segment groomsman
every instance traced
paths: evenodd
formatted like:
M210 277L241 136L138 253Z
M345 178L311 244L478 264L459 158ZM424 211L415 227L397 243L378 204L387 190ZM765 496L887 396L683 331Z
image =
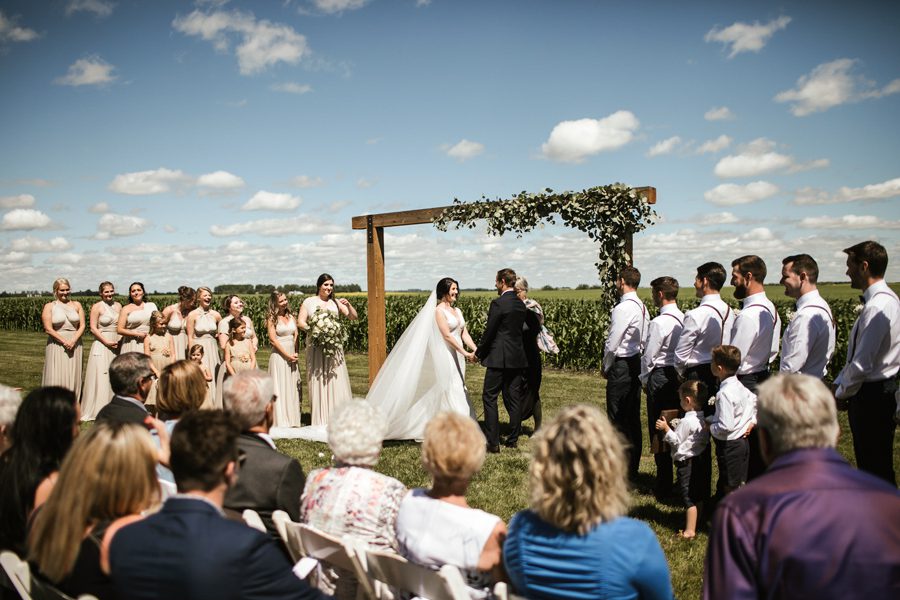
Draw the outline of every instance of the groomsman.
M741 351L742 361L737 373L738 380L752 392L756 393L757 386L770 376L769 365L777 357L780 340L780 319L773 303L767 298L764 288L764 281L767 271L765 263L759 256L748 255L733 260L731 283L734 287L734 297L742 302L742 309L734 320L731 336L731 344Z
M623 434L630 445L628 450L629 466L629 475L633 480L637 476L642 445L642 438L640 414L640 392L641 353L649 328L648 311L636 292L640 282L640 273L636 268L628 266L620 271L617 286L621 300L612 311L610 325L602 362L602 374L608 380L606 389L607 413L614 426Z
M641 363L641 382L647 394L647 414L650 437L656 435L655 424L662 410L677 409L681 406L678 394L679 380L674 366L675 358L674 352L683 328L684 315L677 305L676 301L679 289L678 281L671 277L658 277L651 282L652 301L659 309L659 314L650 322L648 336ZM673 464L669 452L661 452L653 455L656 465L656 483L654 493L661 498L671 494L673 482Z
M725 282L726 274L724 267L716 262L708 262L698 267L694 284L696 295L700 300L699 305L686 313L682 332L675 350L675 367L681 379L696 379L704 382L711 397L717 393L719 385L711 370L711 351L715 346L730 344L732 327L735 315L729 305L721 299L720 291ZM710 415L714 413L713 407L706 406L703 413Z
M866 241L845 249L847 270L853 288L862 290L864 307L853 326L848 343L846 364L834 382L834 393L841 407L848 406L849 419L857 465L861 469L879 477L896 486L896 479L893 466L893 451L895 396L898 387L897 375L900 370L900 300L883 279L888 263L887 252L883 246L873 241Z
M796 300L796 306L793 318L789 322L782 338L780 370L783 373L800 373L823 379L835 347L836 331L835 322L830 307L817 290L817 280L819 271L816 261L808 254L799 254L783 258L782 276L780 282L785 287L785 295Z
M757 386L770 376L769 365L779 353L781 322L774 304L767 298L764 288L764 280L767 274L765 262L757 255L746 255L732 261L732 272L731 283L735 288L734 297L742 302L742 309L734 320L730 344L740 349L742 360L737 372L737 379L748 389L756 395ZM748 481L763 473L765 466L759 444L758 433L751 430L748 436L749 448Z

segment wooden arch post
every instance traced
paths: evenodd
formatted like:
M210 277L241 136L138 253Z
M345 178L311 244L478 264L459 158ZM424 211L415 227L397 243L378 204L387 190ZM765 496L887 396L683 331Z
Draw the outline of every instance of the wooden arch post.
M387 357L385 295L384 232L384 227L392 227L432 223L448 206L358 216L352 217L352 228L356 230L366 230L367 256L367 297L369 384L373 382L377 374ZM635 189L645 200L648 204L656 204L656 187L640 187ZM633 241L630 235L626 242L626 253L633 258Z

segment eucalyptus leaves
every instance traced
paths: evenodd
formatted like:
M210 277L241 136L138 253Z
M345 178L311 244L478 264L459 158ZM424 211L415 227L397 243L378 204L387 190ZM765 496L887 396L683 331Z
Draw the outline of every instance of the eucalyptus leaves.
M594 187L580 191L555 192L548 188L542 193L521 192L509 200L490 200L485 197L475 202L465 203L457 200L432 222L440 231L446 231L454 221L456 228L474 228L476 221L486 220L488 233L499 236L512 231L519 237L543 223L555 224L558 217L566 225L583 231L598 244L598 260L595 264L604 293L604 299L611 304L616 300L615 284L619 270L630 262L626 244L632 235L643 230L652 223L656 213L635 189L617 183L611 185Z

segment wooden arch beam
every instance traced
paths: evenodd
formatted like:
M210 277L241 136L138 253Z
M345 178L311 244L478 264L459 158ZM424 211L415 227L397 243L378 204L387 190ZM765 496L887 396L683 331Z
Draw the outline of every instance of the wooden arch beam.
M384 228L432 223L448 206L356 216L352 218L352 228L356 230L367 230L367 296L369 384L373 382L377 374L387 357L386 338L384 241ZM634 189L650 204L656 204L656 187L640 187ZM633 257L633 241L630 236L626 241L626 252Z

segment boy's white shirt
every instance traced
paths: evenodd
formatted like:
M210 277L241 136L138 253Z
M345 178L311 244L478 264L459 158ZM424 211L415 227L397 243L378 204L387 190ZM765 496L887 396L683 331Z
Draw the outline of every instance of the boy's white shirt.
M716 396L716 410L714 415L708 419L710 424L710 434L718 440L736 440L742 437L751 423L756 424L756 396L748 389L734 375L723 380Z

